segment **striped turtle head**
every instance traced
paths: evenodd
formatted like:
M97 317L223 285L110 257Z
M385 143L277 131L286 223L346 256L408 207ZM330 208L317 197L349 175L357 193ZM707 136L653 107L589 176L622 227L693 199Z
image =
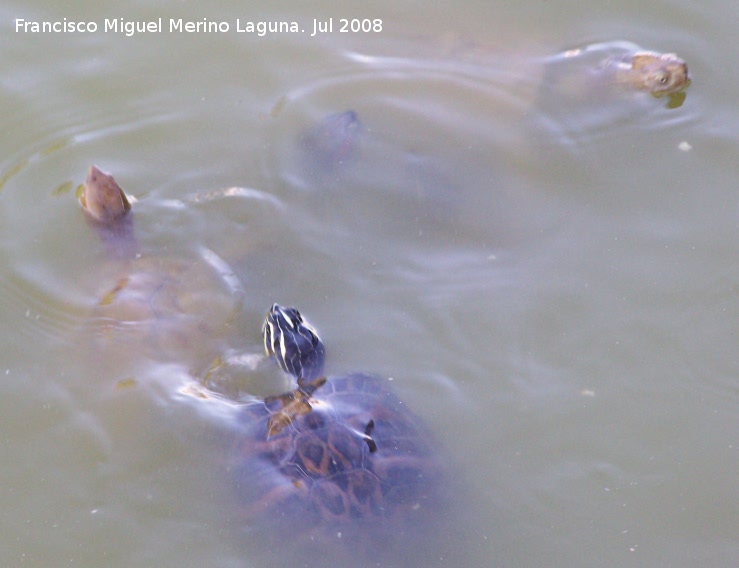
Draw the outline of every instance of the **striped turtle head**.
M266 316L262 331L266 355L274 358L283 370L299 379L311 380L320 376L323 370L325 351L323 344L314 328L304 319L296 308L273 304Z

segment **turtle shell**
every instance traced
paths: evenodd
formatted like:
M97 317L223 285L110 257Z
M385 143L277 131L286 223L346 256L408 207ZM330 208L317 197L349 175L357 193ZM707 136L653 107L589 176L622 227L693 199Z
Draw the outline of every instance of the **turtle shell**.
M90 322L94 336L94 346L110 362L116 351L125 359L130 359L132 353L150 360L186 362L191 359L198 360L197 353L207 350L203 356L212 355L214 339L223 332L229 320L233 318L238 305L222 275L203 258L185 258L144 256L127 261L115 261L101 269Z
M367 374L351 374L320 379L315 389L304 401L309 407L296 410L280 396L247 405L243 418L244 432L237 446L235 467L238 490L247 506L249 525L278 540L287 534L301 543L298 549L309 546L336 551L337 544L351 556L359 551L374 562L380 550L387 552L400 546L407 548L416 536L419 542L426 533L427 521L442 509L444 471L431 436L421 422L387 386L387 381ZM274 429L275 417L287 412L290 416L283 427Z

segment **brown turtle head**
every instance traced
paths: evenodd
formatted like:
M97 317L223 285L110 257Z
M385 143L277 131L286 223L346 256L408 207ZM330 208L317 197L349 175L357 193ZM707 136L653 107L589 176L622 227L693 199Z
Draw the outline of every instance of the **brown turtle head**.
M673 53L663 54L658 54L650 52L639 52L634 55L632 62L632 69L639 77L644 89L658 97L675 93L685 88L689 83L688 70L686 62Z
M80 204L90 225L95 229L101 240L105 242L111 254L120 258L128 258L133 256L137 250L133 232L131 217L128 213L131 208L130 202L123 191L112 176L102 171L96 165L91 165L88 170L86 179L78 196Z
M83 186L83 190L79 198L81 206L90 219L104 225L112 225L125 216L131 207L126 195L111 175L103 172L96 165L91 165L88 170L86 179Z

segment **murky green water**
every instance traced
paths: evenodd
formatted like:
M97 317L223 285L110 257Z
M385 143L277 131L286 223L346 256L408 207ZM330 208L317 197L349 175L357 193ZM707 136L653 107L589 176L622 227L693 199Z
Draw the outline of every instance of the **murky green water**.
M233 361L259 352L261 317L272 302L298 305L319 329L327 346L330 373L363 370L390 377L399 395L429 424L459 481L459 506L438 566L733 566L739 561L737 292L739 225L736 6L729 0L710 3L560 2L337 5L220 3L216 8L170 2L78 7L15 2L0 9L0 378L0 512L0 564L10 566L266 566L322 562L264 548L245 525L226 466L237 410L230 404L188 396L216 356ZM109 171L135 197L136 237L149 257L211 260L224 282L213 296L223 316L209 318L207 340L169 350L138 335L119 349L114 341L131 327L102 328L94 305L111 285L111 262L80 212L73 193L91 162ZM645 95L542 99L545 58L568 48L619 40L683 56L694 79L679 109ZM329 171L307 168L299 134L328 114L352 109L362 122L357 155ZM281 376L234 367L213 386L225 395L283 388ZM16 33L15 19L97 21L98 33ZM237 20L296 20L307 33L239 34ZM163 32L127 35L103 31L105 18L146 21L162 18ZM229 22L228 33L169 33L168 18ZM382 19L382 32L336 32L341 17ZM314 21L334 17L334 33L310 36Z

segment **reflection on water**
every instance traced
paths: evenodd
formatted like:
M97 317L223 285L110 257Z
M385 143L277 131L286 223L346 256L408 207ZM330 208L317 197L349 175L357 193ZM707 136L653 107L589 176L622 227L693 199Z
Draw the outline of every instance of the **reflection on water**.
M6 134L0 142L0 361L0 424L5 440L2 549L10 564L153 565L283 565L281 534L272 548L245 519L228 461L247 391L262 396L284 386L284 377L259 367L263 313L274 301L301 306L318 322L329 350L328 374L364 371L391 379L400 399L428 424L451 478L448 488L459 509L447 516L444 559L433 553L429 565L571 566L696 563L734 565L739 557L734 531L737 409L734 323L737 319L736 115L733 28L721 21L726 5L698 17L685 3L656 4L649 10L620 14L578 6L455 6L453 22L442 6L422 20L393 5L376 6L387 25L379 36L272 37L119 35L9 36L0 82ZM87 225L72 194L89 163L99 163L135 195L135 230L141 256L126 263L112 259ZM688 61L693 81L679 104L616 88L591 67L625 46L622 37L648 49L676 52ZM264 18L320 19L334 8L295 6L280 14L265 6ZM132 8L129 18L151 19L162 8L196 20L204 15L181 5ZM318 563L339 549L296 548L290 554L297 563ZM57 14L58 8L38 6L38 17L96 18L97 11ZM529 25L533 9L547 9L547 35ZM157 293L168 290L166 303L182 316L160 318ZM100 298L123 302L127 310L108 311ZM416 565L399 551L387 565ZM582 57L564 58L567 46L581 46ZM29 10L5 7L8 22Z

